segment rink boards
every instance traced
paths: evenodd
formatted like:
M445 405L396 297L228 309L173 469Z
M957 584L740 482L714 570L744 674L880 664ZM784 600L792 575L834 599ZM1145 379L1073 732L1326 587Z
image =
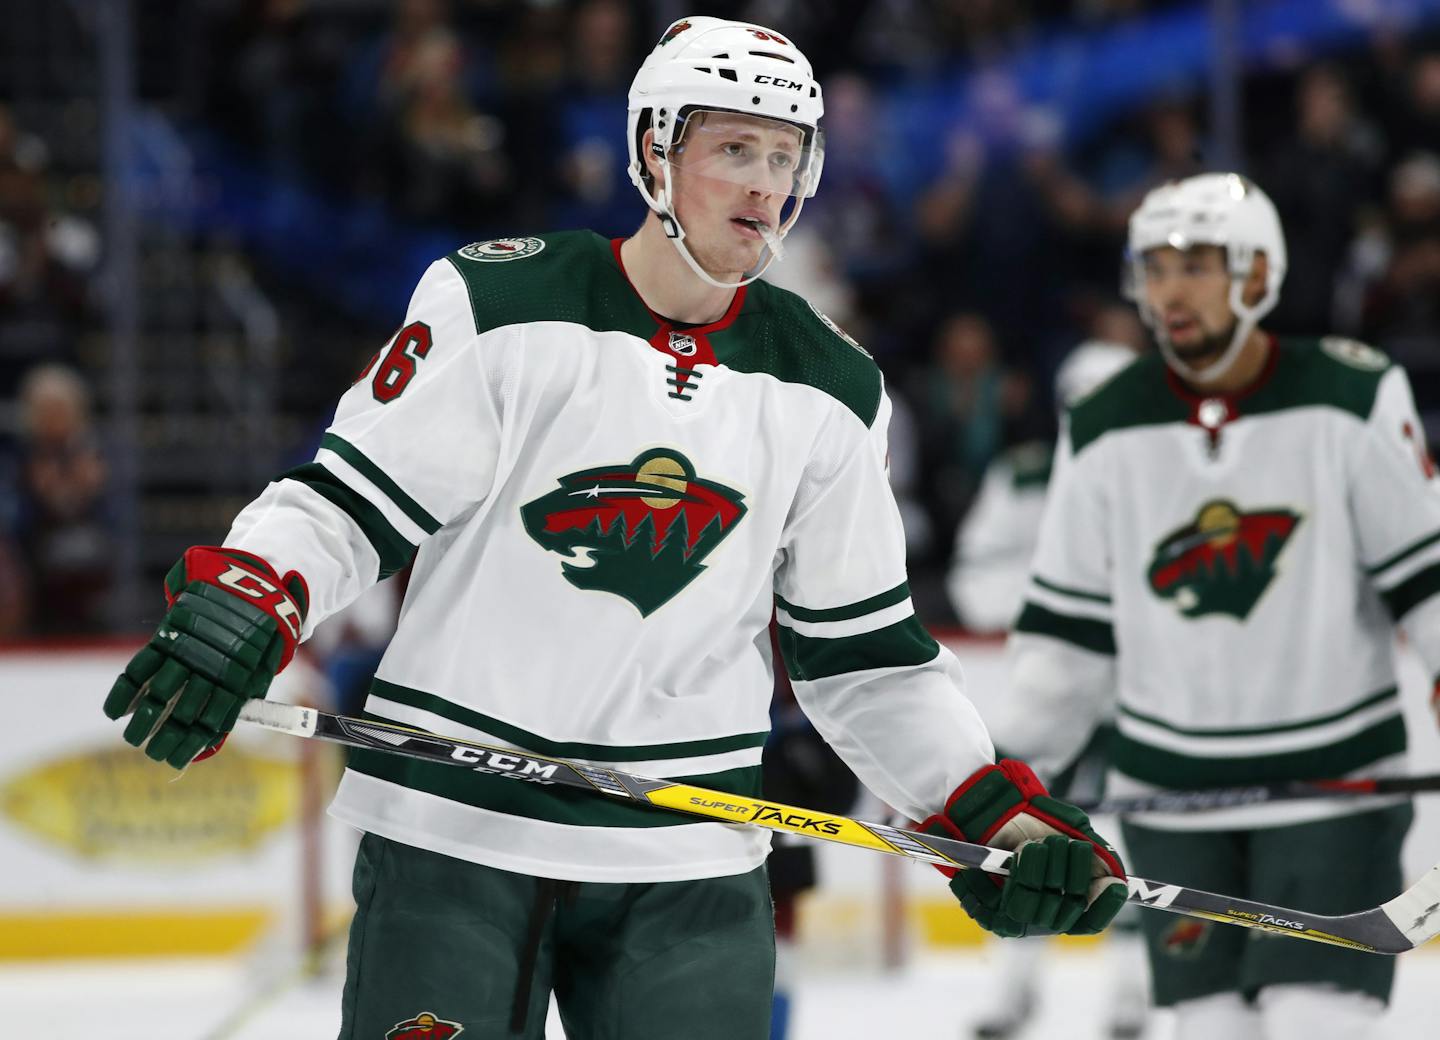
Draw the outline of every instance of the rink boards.
M354 832L325 816L307 843L302 810L306 788L301 774L300 741L242 726L220 757L179 777L120 742L120 727L98 710L106 690L134 650L128 643L65 648L0 650L0 685L7 708L0 734L0 855L5 883L0 889L0 959L228 953L243 949L278 927L294 930L307 913L334 920L346 914ZM894 957L898 947L969 945L983 936L956 907L939 875L929 867L841 847L817 845L822 885L802 903L801 919L808 945L847 960ZM982 712L1004 694L1005 668L1001 642L952 636L944 639L961 658L971 695ZM1440 738L1425 704L1425 676L1414 662L1401 656L1414 769L1440 769ZM1417 875L1440 858L1440 806L1423 800L1406 853L1407 876ZM322 678L302 661L277 680L273 696L286 700L323 699ZM323 798L340 765L333 749L325 751L309 790ZM868 801L851 815L883 821L884 808ZM307 897L306 870L316 878Z

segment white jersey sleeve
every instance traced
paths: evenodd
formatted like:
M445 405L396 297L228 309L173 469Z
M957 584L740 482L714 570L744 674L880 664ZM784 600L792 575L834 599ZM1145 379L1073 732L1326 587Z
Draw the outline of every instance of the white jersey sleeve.
M1010 695L989 722L999 752L1028 762L1042 777L1053 777L1076 759L1096 726L1110 713L1116 684L1112 565L1102 451L1092 448L1081 461L1074 458L1068 428L1062 431L1023 607L1007 646L1011 676Z
M1391 615L1404 629L1433 676L1440 674L1440 545L1440 487L1404 369L1394 365L1382 378L1373 408L1353 453L1350 476L1350 507L1358 543L1357 555Z
M313 462L282 475L236 517L225 543L263 556L281 573L292 569L304 576L312 596L303 634L359 596L366 587L408 565L421 542L483 500L493 480L500 435L500 397L479 350L474 348L475 328L466 284L448 259L432 263L415 290L402 327L342 398Z
M979 493L956 533L953 558L946 584L951 604L963 624L974 632L1008 632L1019 612L1039 527L1053 452L1048 445L1030 444L1006 453L987 467Z
M849 412L838 409L817 440L782 534L776 577L778 638L798 701L824 737L878 798L917 821L941 809L950 792L975 770L993 760L993 748L975 708L964 695L962 674L953 655L934 641L917 619L906 582L904 533L886 473L886 427L890 404L882 392L875 419L867 429Z

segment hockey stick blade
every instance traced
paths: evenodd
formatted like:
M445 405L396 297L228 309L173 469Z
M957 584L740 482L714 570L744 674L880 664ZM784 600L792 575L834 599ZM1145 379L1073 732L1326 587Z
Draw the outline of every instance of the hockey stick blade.
M1199 812L1241 807L1281 801L1332 798L1363 798L1440 792L1440 773L1370 779L1293 781L1237 787L1168 791L1142 795L1107 798L1100 801L1074 802L1078 807L1090 814L1122 814L1146 812Z
M1007 874L1011 854L1003 850L665 780L656 780L576 761L529 754L516 749L448 737L387 722L354 718L288 704L251 700L242 709L240 719L279 732L436 762L532 783L562 785L729 824L758 826L942 866L976 868L998 875ZM1396 954L1412 949L1440 934L1440 867L1439 863L1412 887L1380 907L1343 916L1320 915L1130 876L1127 899L1146 907L1372 953Z

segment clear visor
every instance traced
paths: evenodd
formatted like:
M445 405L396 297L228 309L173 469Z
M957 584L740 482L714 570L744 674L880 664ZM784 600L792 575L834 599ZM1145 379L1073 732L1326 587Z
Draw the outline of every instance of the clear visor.
M1223 240L1196 240L1176 232L1164 237L1150 236L1143 250L1135 251L1133 245L1127 249L1122 269L1121 284L1123 294L1133 300L1140 301L1152 268L1167 266L1163 256L1164 250L1170 250L1177 254L1168 266L1168 273L1173 276L1194 277L1209 277L1217 273L1215 262L1207 253L1212 249L1219 252L1219 272L1231 277L1239 276L1232 270L1232 252Z
M685 174L735 183L752 190L804 199L815 195L823 162L823 135L818 129L808 135L797 125L781 120L724 111L697 109L685 114L679 138L669 151L670 163Z

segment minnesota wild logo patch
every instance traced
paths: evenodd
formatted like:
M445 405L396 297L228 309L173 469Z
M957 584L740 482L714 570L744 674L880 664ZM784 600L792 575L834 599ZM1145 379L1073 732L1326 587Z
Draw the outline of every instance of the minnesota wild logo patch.
M587 469L558 478L560 487L520 508L526 532L545 549L567 558L561 565L564 578L577 588L612 593L627 600L646 617L681 591L705 569L702 560L733 531L746 512L742 494L717 482L699 478L689 460L675 449L661 448L644 452L629 462Z
M1280 508L1243 513L1229 500L1215 500L1202 505L1194 521L1168 534L1157 547L1147 574L1151 589L1161 598L1173 600L1184 616L1194 618L1212 614L1225 614L1244 621L1275 576L1275 562L1301 520L1298 514Z
M460 1023L439 1019L434 1013L423 1012L404 1022L398 1023L385 1034L386 1040L450 1040L465 1031Z

